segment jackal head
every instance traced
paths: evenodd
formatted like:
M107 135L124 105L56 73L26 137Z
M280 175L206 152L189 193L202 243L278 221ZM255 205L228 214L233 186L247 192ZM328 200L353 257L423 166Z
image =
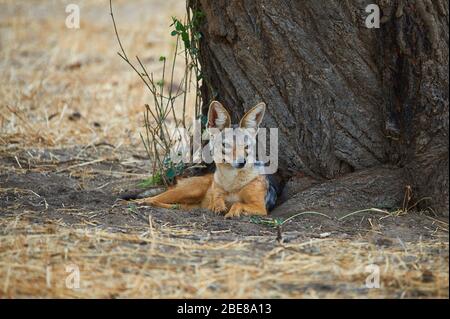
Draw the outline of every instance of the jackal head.
M246 167L253 167L256 159L257 134L260 125L264 116L266 105L262 102L255 106L246 113L240 121L238 125L232 125L230 115L223 105L217 101L213 101L210 105L208 113L208 129L213 149L215 163L221 165L228 165L234 168L239 169Z

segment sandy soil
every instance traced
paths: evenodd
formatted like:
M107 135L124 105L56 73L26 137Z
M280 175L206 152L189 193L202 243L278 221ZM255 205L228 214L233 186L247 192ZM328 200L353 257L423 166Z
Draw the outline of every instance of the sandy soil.
M278 297L290 298L319 297L335 298L390 297L448 297L448 221L414 212L402 216L370 213L355 214L341 220L317 215L301 215L279 227L280 219L243 218L228 220L207 211L199 210L190 212L142 207L118 200L119 194L139 189L136 185L145 175L145 162L131 163L123 158L129 153L120 154L108 147L76 149L29 150L3 155L0 164L4 170L0 177L0 257L0 278L3 285L0 295L6 297L207 297ZM81 271L80 289L68 289L65 285L67 274L64 267L75 264ZM365 286L372 264L380 268L380 289L369 289Z

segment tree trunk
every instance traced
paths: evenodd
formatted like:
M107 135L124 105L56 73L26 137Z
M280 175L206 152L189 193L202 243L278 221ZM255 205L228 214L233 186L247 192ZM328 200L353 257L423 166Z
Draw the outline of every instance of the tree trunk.
M350 0L346 1L284 0L195 0L190 2L191 8L203 10L206 18L200 28L203 36L200 49L200 61L205 79L214 90L203 89L204 100L218 99L227 107L236 121L248 109L262 100L269 106L262 126L279 128L279 153L280 171L285 178L294 175L305 175L318 181L335 180L347 174L364 170L377 173L376 167L395 167L391 176L378 182L392 185L392 177L401 178L400 191L395 205L402 206L404 187L411 186L413 197L411 203L420 200L420 208L431 207L436 211L447 214L449 209L448 122L449 99L448 88L448 43L449 37L448 2L443 0L392 0L378 1L381 9L381 28L368 29L365 24L367 5L376 1ZM361 203L362 208L369 203Z

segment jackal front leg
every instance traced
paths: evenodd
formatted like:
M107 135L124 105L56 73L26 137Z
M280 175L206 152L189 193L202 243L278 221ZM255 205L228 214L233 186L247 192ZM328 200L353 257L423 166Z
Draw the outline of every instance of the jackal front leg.
M233 204L228 213L224 216L227 218L238 217L241 215L259 215L263 216L267 215L267 212L265 202L265 198L267 190L267 183L263 178L258 178L250 183L239 192L240 201Z
M212 193L210 201L207 208L212 211L219 214L227 211L227 206L226 206L224 197L225 193L221 188L213 183L211 191Z
M264 203L262 206L260 203L242 203L238 202L234 204L233 204L229 211L225 216L225 218L240 217L238 216L244 215L248 216L252 215L256 215L263 216L267 215L267 211Z

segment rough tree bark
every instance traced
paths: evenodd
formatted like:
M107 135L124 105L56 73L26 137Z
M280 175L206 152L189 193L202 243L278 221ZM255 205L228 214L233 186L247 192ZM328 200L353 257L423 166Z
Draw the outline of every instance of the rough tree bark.
M315 0L192 0L190 6L202 10L206 16L200 30L203 36L200 49L202 70L213 91L203 88L204 100L219 99L232 112L235 121L252 106L263 100L268 106L264 126L279 128L280 171L284 178L304 175L315 180L310 186L321 182L328 186L327 190L322 189L323 196L334 192L336 188L349 190L338 199L331 196L326 211L341 209L335 202L344 201L354 195L354 185L358 185L358 192L366 194L360 201L360 207L383 206L386 191L395 194L396 201L389 200L384 206L401 206L406 185L411 185L413 197L412 202L421 200L420 205L448 215L449 168L448 163L448 115L449 105L448 82L449 6L447 0L386 0L382 1L336 0L319 1ZM296 207L320 210L304 188L299 194L281 206L281 212L294 213ZM381 8L381 25L379 29L368 29L365 25L366 5L376 2ZM377 180L377 188L370 182L365 186L358 182L361 171L368 170ZM363 180L371 180L363 171Z

